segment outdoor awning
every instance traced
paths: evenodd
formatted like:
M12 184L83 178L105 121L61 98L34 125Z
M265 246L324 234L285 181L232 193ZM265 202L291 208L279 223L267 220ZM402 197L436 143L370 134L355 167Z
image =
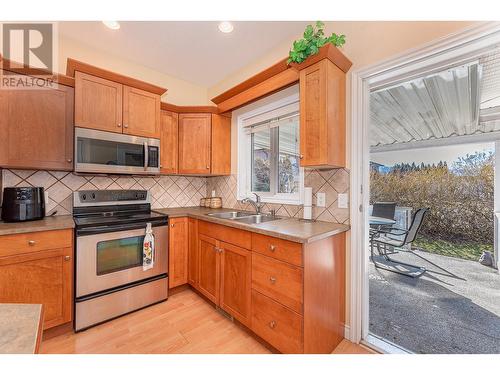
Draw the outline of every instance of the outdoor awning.
M480 110L482 103L494 103L500 96L500 55L495 52L476 61L440 72L393 86L380 89L371 93L370 108L370 140L371 152L378 152L411 148L427 147L432 144L454 144L466 138L471 139L483 135L500 136L500 107L486 108Z

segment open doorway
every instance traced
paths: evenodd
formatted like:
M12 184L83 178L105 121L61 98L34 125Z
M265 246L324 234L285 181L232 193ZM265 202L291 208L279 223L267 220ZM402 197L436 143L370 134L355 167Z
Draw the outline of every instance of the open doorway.
M500 353L500 275L498 271L498 216L500 181L497 154L500 135L500 55L497 49L500 33L493 30L496 42L485 48L485 44L447 50L445 44L433 47L439 58L431 55L427 66L414 54L406 60L398 60L391 79L387 63L377 70L362 72L355 88L353 114L357 103L365 110L354 122L359 121L362 131L353 134L363 145L363 160L354 160L353 167L359 165L363 176L359 192L361 213L353 213L353 224L360 220L362 252L359 289L353 277L354 290L361 290L361 340L387 352L405 351L420 353ZM415 64L414 70L408 60ZM353 206L357 203L353 195Z

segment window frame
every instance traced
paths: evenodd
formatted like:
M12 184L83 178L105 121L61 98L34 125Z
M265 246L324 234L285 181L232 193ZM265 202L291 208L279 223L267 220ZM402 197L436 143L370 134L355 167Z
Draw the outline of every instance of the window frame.
M258 123L269 120L280 116L279 111L285 107L289 107L298 112L300 117L299 93L294 94L241 114L237 117L238 139L238 164L237 187L237 199L241 200L249 197L254 199L254 193L257 193L261 198L262 202L268 203L298 205L303 204L304 186L304 168L299 166L299 192L295 193L277 193L278 183L276 180L274 186L271 179L271 192L259 192L253 192L251 188L252 184L252 137L244 128L253 122ZM277 168L279 153L279 137L273 137L272 133L276 128L271 128L271 140L275 142L274 148L277 152L271 156L277 161L271 163L271 173L278 175L278 171L274 170L273 166Z

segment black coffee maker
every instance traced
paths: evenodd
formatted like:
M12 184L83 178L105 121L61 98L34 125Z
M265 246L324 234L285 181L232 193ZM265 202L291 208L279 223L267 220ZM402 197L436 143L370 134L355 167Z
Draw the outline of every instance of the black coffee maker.
M3 189L3 194L1 215L1 219L7 222L18 222L23 221L38 220L45 217L45 210L44 187L8 187Z

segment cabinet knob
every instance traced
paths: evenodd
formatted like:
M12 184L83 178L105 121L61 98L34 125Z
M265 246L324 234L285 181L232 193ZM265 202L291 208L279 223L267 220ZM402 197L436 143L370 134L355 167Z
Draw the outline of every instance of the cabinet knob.
M269 322L269 326L272 330L273 329L275 328L277 324L276 321L272 320L274 321Z
M65 256L64 257L65 262L66 261L70 261L71 260L71 256L67 256L69 255Z
M276 278L272 276L269 278L271 284L275 284L276 282Z
M207 164L206 169L210 169L210 165L209 167Z
M172 223L171 226L172 228L176 225Z
M121 123L119 123L118 122L117 127L121 127Z
M36 241L32 240L29 240L28 243L28 245L32 246L36 244Z
M303 159L304 158L303 154L300 154L299 159Z
M126 124L124 124L124 128L128 128L128 125Z
M274 245L270 245L269 248L270 251L273 252L276 250L276 246Z
M67 159L67 162L70 163L72 162L72 159Z

